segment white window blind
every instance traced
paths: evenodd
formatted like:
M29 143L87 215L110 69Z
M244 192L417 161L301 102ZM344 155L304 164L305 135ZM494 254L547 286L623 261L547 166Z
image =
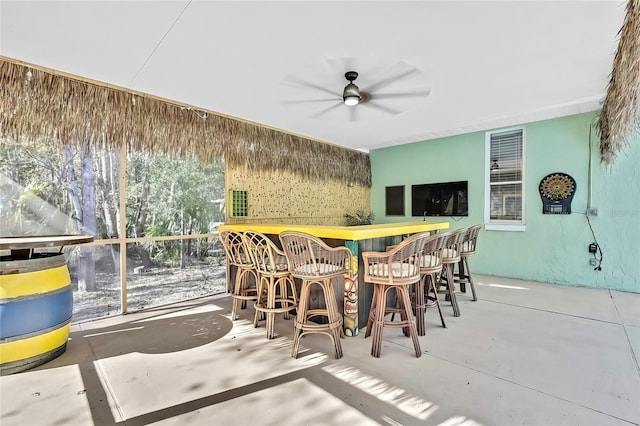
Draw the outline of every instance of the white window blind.
M523 213L524 209L523 184L523 129L512 129L507 131L489 132L487 137L488 162L487 166L488 198L487 202L488 212L485 216L488 224L524 225Z

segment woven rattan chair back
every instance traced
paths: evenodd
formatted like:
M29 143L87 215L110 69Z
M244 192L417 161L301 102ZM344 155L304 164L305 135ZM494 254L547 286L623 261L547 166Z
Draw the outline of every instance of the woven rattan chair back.
M251 258L247 252L242 233L234 231L223 231L219 233L219 238L223 246L228 262L232 265L242 267L253 267L253 263Z
M483 225L475 225L468 228L461 243L460 248L461 255L465 256L469 256L475 254L478 236L481 229Z
M270 275L282 273L289 274L286 255L278 248L274 242L265 235L254 231L246 231L244 235L246 247L253 262L254 266L259 273L265 275Z
M341 275L352 272L351 264L353 256L350 250L346 247L331 247L315 236L300 232L292 231L284 231L278 235L289 264L289 268L293 276L297 278L320 277Z
M416 234L406 239L387 252L363 252L362 255L364 266L364 278L365 282L392 285L400 285L413 283L420 279L420 268L422 253L425 241L428 237L428 233Z
M430 273L428 274L439 273L442 269L442 248L445 242L446 234L434 234L425 239L425 241L421 259L420 269L422 274Z
M460 253L462 241L467 231L467 228L460 228L462 229L455 230L445 234L446 236L443 243L441 251L442 253L442 264L453 264L459 262L461 257Z

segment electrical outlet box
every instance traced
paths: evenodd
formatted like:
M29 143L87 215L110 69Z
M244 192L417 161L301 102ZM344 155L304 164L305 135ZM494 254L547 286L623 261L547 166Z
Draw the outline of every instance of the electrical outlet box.
M596 208L588 208L586 212L586 215L592 217L597 217L598 215L598 209Z
M592 266L596 266L597 264L597 260L594 258L590 258L589 261L589 265Z
M597 252L598 246L596 243L590 243L588 247L588 252L594 254Z

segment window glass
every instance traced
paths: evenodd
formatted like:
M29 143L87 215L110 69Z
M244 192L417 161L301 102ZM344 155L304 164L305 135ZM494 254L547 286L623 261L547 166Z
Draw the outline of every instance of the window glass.
M521 188L521 184L510 184L506 185L495 185L491 186L490 201L490 216L491 220L516 220L518 221L522 219L522 211Z
M488 198L486 205L485 220L487 224L514 225L524 225L523 170L524 133L522 128L492 132L488 132L486 140L487 146L487 194Z
M226 292L226 262L223 248L218 238L196 239L169 240L131 244L127 244L127 291L128 311L130 312L218 293Z
M119 244L109 244L102 246L69 246L64 249L73 289L73 296L74 304L73 309L72 322L77 322L95 319L107 316L117 315L122 312L120 273Z
M63 147L49 141L18 141L9 138L0 140L0 237L40 236L84 233L94 236L95 241L89 245L67 246L63 248L71 277L74 305L72 321L77 322L144 308L226 291L224 252L217 238L217 226L224 221L224 166L223 162L203 163L192 158L178 159L153 153L124 152L93 147L83 151L71 146ZM132 238L137 240L128 244L126 272L121 272L120 242ZM122 286L127 286L127 306L123 309ZM122 201L126 201L126 211L121 214ZM4 249L0 254L7 257L12 253ZM126 188L120 188L120 181L126 182Z
M224 198L224 168L222 162L203 164L194 159L172 159L164 156L135 153L129 153L127 157L127 237L153 237L175 235L203 234L215 231L217 225L224 221L224 209L220 200Z

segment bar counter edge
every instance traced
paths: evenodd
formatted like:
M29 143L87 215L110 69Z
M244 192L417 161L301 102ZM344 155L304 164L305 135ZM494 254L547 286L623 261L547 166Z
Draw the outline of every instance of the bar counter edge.
M369 225L351 226L302 225L282 224L228 224L220 225L219 231L229 230L241 232L252 231L268 234L276 235L283 231L288 230L303 232L313 235L320 238L327 238L356 241L367 239L442 230L449 228L449 222L416 221L418 222L399 222Z

